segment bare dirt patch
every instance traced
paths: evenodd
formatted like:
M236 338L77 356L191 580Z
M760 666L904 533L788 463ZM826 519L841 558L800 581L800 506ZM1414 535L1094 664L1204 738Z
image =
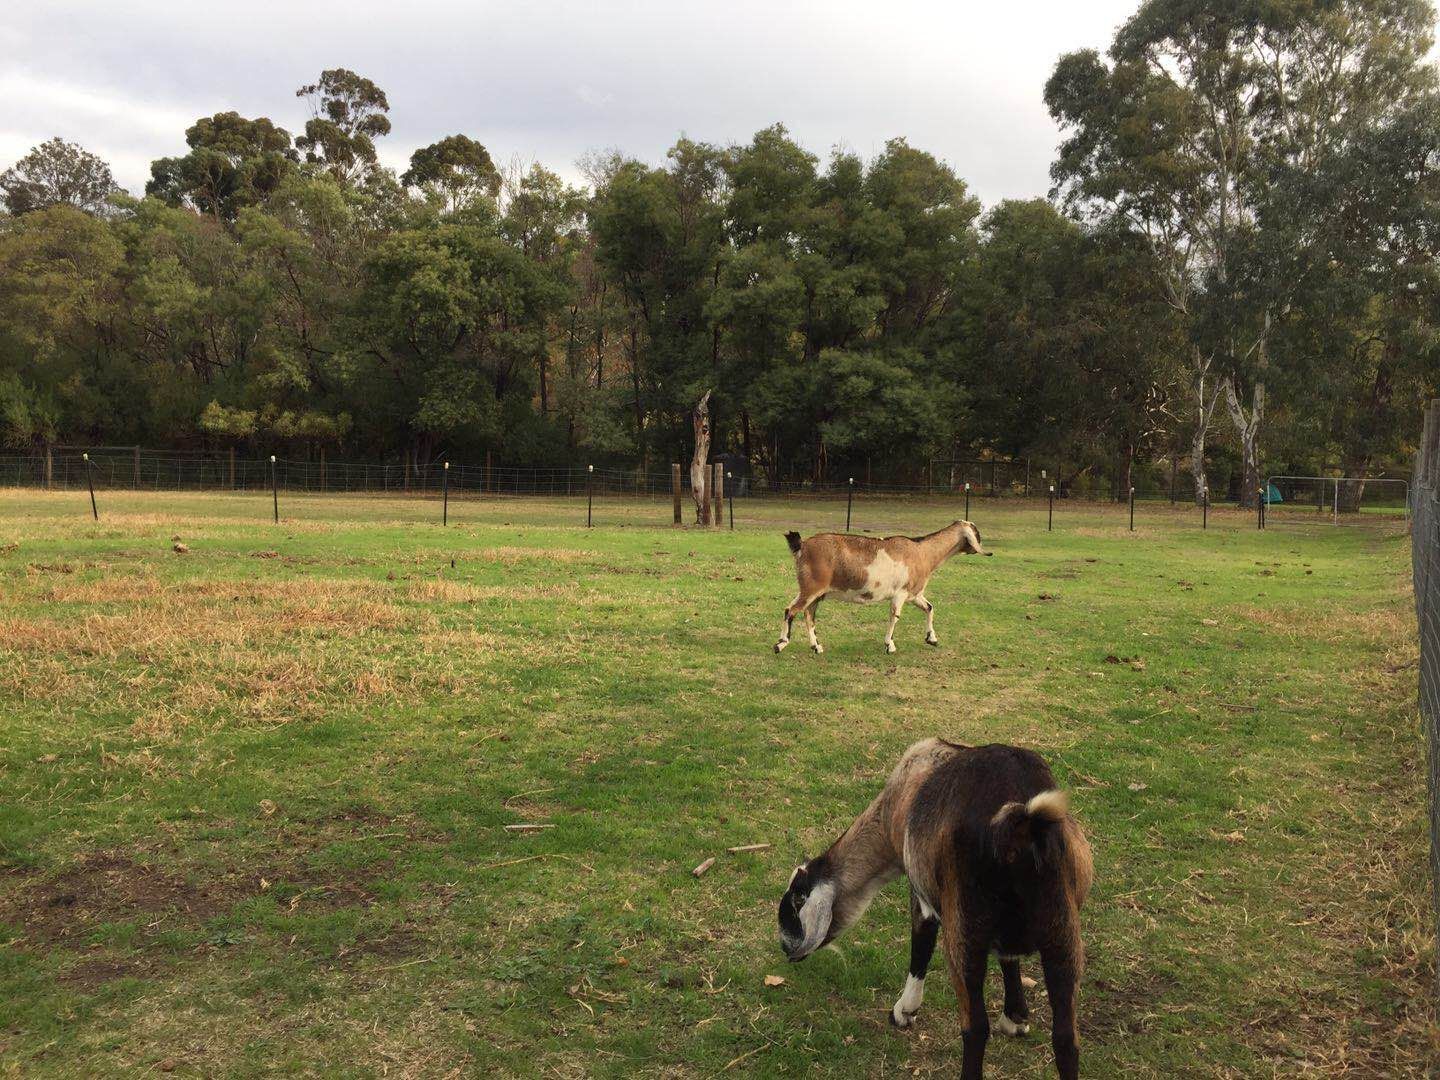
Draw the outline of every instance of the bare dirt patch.
M235 897L216 883L192 883L151 865L137 863L121 852L88 852L58 874L48 879L32 873L12 872L6 875L13 887L0 901L0 920L20 926L27 941L46 944L74 944L98 924L140 917L181 916L198 923L227 909Z
M156 967L142 956L134 955L126 957L89 957L80 960L68 967L55 978L60 985L86 992L93 991L110 982L125 978L140 978L154 973Z
M15 869L0 875L0 921L20 928L24 945L83 947L90 932L107 923L141 920L146 932L169 928L194 928L231 910L238 903L271 892L282 911L370 907L376 900L375 885L392 867L385 859L359 868L311 868L293 855L252 866L229 867L186 876L116 851L95 851L82 855L56 875ZM297 852L320 844L294 844Z

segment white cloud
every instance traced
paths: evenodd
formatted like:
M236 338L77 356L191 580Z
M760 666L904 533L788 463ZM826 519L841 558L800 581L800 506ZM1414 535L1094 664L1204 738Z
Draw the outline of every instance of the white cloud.
M306 115L293 90L327 67L348 66L374 79L389 95L394 134L382 144L384 161L403 167L411 149L458 130L481 139L498 159L536 159L571 177L575 159L593 147L612 146L657 162L679 134L720 143L742 140L777 120L822 157L840 142L867 156L897 134L949 161L986 201L1044 193L1057 136L1041 100L1044 81L1062 51L1103 46L1139 0L1016 0L1006 5L839 0L705 0L541 0L477 3L420 0L402 5L372 0L252 3L245 19L221 18L207 5L143 0L117 5L87 0L11 0L0 13L0 48L26 61L0 78L0 168L52 133L77 141L109 160L122 184L141 187L152 158L183 150L183 132L196 117L231 108L298 130Z

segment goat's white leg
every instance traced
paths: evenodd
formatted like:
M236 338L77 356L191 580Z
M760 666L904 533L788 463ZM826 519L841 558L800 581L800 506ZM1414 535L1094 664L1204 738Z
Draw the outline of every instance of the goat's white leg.
M887 653L892 654L897 651L893 639L893 634L903 606L906 601L904 594L898 594L892 599L891 608L891 616L885 640L885 648Z
M911 906L912 936L910 965L903 991L891 1011L891 1022L897 1027L906 1028L912 1025L923 1001L925 976L936 944L939 926L938 920L932 915L927 916L912 889Z
M1004 983L1004 1006L996 1025L1001 1032L1008 1036L1016 1037L1029 1033L1029 1013L1019 966L1019 957L1000 954L999 961Z
M790 642L790 634L795 613L801 598L797 593L796 598L787 607L783 616L781 636L774 646L774 651L779 654Z
M805 621L811 649L818 654L824 653L823 647L818 641L816 634L816 616L819 600L815 600L805 610Z
M933 647L939 644L934 627L934 606L922 594L911 598L912 603L927 614L927 628L925 642Z

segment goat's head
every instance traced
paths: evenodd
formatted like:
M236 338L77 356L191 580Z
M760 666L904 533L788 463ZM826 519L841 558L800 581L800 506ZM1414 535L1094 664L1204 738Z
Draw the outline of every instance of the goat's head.
M779 928L782 948L791 962L798 962L832 940L833 911L836 887L824 856L798 866L792 874L787 890L779 905Z
M975 525L969 521L957 520L951 525L959 530L959 535L956 546L956 552L962 554L977 554L988 555L992 553L984 551L981 545L979 532Z

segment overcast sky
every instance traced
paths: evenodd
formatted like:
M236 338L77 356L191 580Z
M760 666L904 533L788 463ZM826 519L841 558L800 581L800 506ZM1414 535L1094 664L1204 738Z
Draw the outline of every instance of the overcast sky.
M656 163L679 135L722 144L740 141L778 120L822 159L837 145L870 157L898 134L949 162L985 202L1044 194L1058 135L1042 104L1043 83L1061 53L1083 47L1103 48L1139 0L1018 0L986 4L834 0L828 3L740 0L618 0L443 3L430 0L216 4L203 2L8 0L0 5L0 169L52 134L77 142L108 160L122 185L139 192L154 158L184 151L184 130L199 116L227 110L270 117L296 134L308 115L293 91L329 67L349 67L374 80L390 98L393 133L380 144L383 162L402 169L414 148L459 131L482 141L498 161L535 159L571 178L579 178L573 162L587 150L611 147Z

